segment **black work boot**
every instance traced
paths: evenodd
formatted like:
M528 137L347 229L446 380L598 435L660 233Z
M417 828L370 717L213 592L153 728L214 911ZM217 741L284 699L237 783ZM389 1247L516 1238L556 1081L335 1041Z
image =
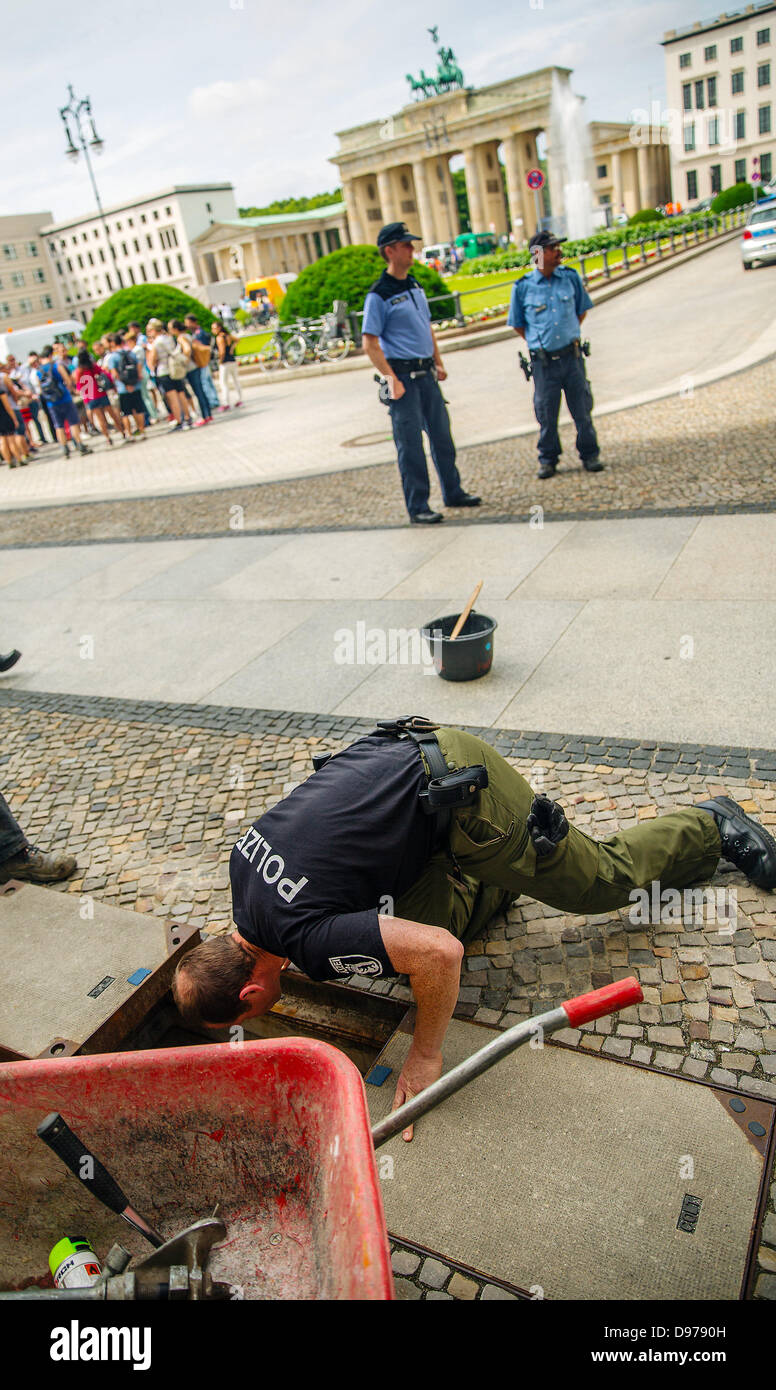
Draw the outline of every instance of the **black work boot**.
M709 812L716 822L721 838L721 856L740 869L755 886L772 891L776 888L776 842L764 828L729 797L722 796L697 804L697 808Z
M11 857L0 862L0 884L14 879L41 884L61 881L71 876L77 868L75 856L69 855L51 855L32 845L27 845Z

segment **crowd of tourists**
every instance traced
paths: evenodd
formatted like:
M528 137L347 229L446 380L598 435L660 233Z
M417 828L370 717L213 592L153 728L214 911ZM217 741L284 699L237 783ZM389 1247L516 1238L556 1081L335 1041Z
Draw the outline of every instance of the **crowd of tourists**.
M144 442L148 428L166 422L173 432L210 425L215 413L224 412L243 405L235 352L236 339L220 319L203 328L196 317L188 314L183 321L150 319L144 329L133 321L122 331L109 333L90 346L81 339L71 349L60 343L47 346L21 364L12 355L0 367L0 457L12 468L26 463L45 446L57 443L67 457L73 449L84 455L92 451L84 436L104 436L108 444Z

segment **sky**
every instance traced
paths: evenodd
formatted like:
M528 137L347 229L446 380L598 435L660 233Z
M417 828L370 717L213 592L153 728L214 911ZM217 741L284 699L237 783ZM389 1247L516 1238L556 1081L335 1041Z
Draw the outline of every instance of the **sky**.
M0 109L4 139L0 144L0 215L47 210L58 220L92 211L94 202L83 157L75 165L64 158L65 140L59 114L71 82L78 98L89 96L105 150L93 163L102 201L106 206L182 183L233 182L238 206L264 205L277 198L315 193L338 186L337 169L327 161L337 150L336 131L396 113L410 98L405 73L435 72L435 51L427 27L438 23L441 43L453 48L467 85L482 86L554 64L573 69L572 88L585 98L590 120L629 120L633 110L665 98L663 33L722 12L707 0L453 0L419 6L416 0L165 0L134 0L130 7L62 5L61 0L37 0L32 8L20 5L8 10L3 22L5 56Z

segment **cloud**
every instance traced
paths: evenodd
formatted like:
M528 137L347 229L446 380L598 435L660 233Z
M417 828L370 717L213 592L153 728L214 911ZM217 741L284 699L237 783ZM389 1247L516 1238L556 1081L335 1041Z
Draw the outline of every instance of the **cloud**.
M266 101L268 97L267 83L262 78L249 78L241 81L220 80L205 86L194 87L188 97L188 109L197 118L210 119L219 115L229 116L250 110L255 111L256 107Z

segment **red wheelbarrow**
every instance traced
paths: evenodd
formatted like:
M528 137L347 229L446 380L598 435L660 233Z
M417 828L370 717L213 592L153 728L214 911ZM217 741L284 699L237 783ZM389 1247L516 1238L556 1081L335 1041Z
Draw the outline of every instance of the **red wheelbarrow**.
M626 979L532 1018L503 1033L370 1130L364 1086L355 1065L329 1044L300 1039L212 1045L11 1063L0 1068L0 1146L5 1160L0 1195L0 1286L2 1298L198 1298L386 1300L393 1297L390 1255L373 1150L533 1036L595 1019L642 1000L638 981ZM95 1251L111 1247L101 1281L87 1289L54 1290L46 1273L50 1248L65 1234L88 1236ZM115 1212L124 1216L130 1230L117 1247ZM38 1127L54 1154L35 1137Z

